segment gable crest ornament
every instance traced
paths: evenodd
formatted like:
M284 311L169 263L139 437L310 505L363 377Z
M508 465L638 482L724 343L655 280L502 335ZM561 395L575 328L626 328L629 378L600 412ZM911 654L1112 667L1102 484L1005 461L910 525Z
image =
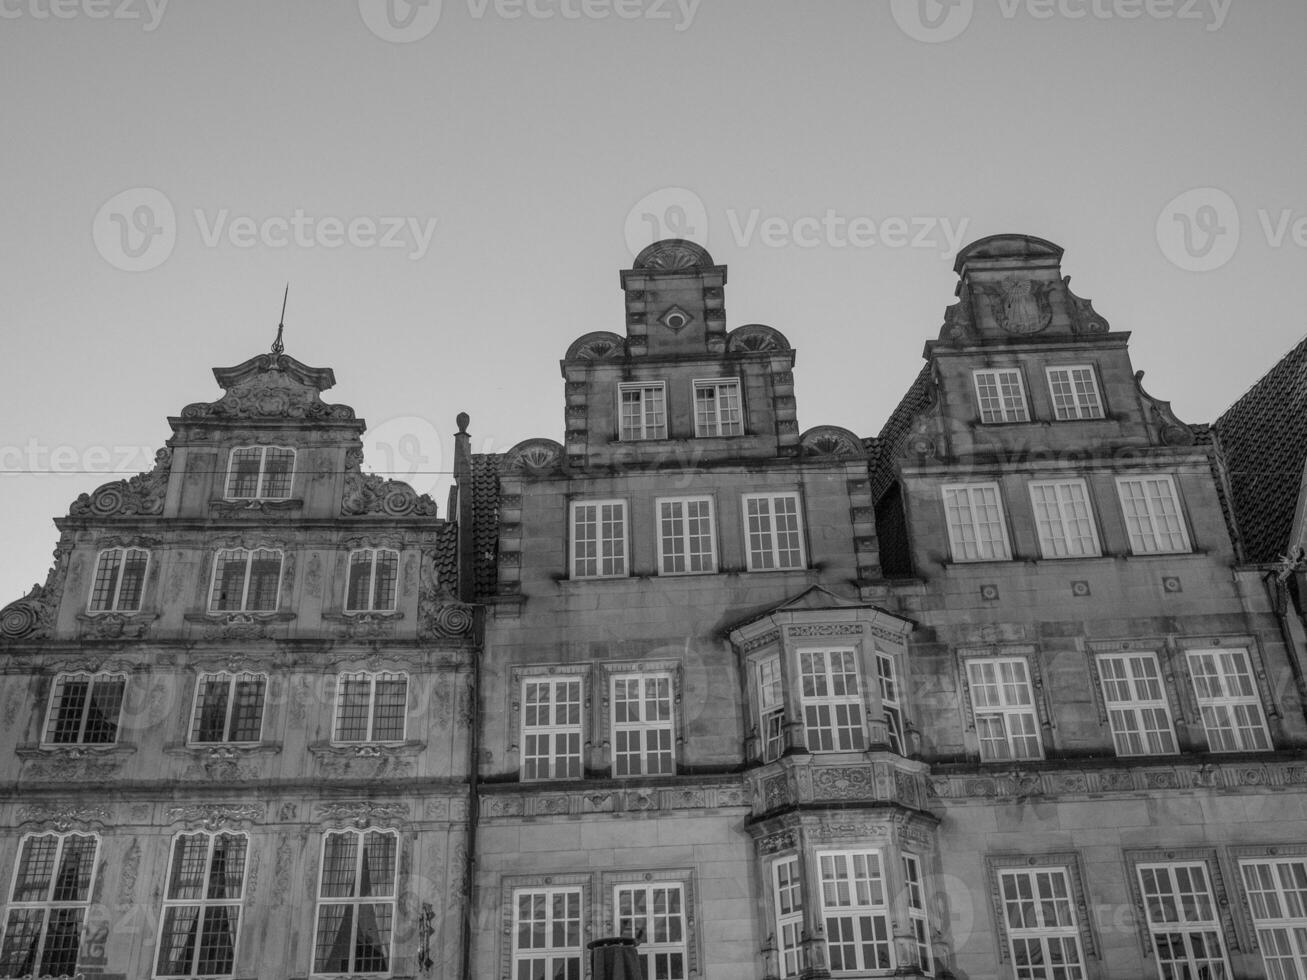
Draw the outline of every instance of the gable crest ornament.
M1026 279L1009 278L1000 285L998 299L992 306L995 318L1001 328L1010 334L1025 335L1039 333L1050 325L1052 318L1052 310L1049 298L1049 284Z

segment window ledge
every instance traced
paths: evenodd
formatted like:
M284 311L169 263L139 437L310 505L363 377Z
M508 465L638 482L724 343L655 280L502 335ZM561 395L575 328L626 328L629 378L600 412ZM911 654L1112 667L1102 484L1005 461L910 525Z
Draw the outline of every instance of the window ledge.
M409 740L402 742L351 742L343 743L324 741L311 743L308 747L310 753L316 757L335 757L339 758L360 757L407 757L416 756L428 746L424 740Z
M79 638L95 640L139 639L145 635L158 617L152 613L105 611L79 613L76 618L79 624Z
M70 759L91 758L113 758L130 756L138 750L135 745L115 742L110 744L94 744L72 743L63 744L31 743L15 746L15 754L22 758L66 758Z
M297 498L274 499L254 498L214 498L209 501L209 512L225 516L256 515L266 513L279 513L297 510L303 508L304 500Z
M183 618L186 622L201 623L220 626L250 626L277 623L285 623L294 621L298 618L294 612L264 611L207 611L198 613L186 613Z
M164 746L165 753L181 756L203 755L217 759L244 758L252 756L281 754L283 746L281 742L195 742L191 743L169 743Z

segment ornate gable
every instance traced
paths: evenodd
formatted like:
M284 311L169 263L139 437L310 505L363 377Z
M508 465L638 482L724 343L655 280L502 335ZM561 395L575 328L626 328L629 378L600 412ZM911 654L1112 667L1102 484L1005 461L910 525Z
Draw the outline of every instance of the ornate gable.
M181 417L184 421L286 419L347 421L356 419L350 406L326 404L319 394L335 385L334 372L329 368L312 368L283 353L269 353L256 356L234 367L213 369L215 378L226 393L218 401L192 403L183 409Z

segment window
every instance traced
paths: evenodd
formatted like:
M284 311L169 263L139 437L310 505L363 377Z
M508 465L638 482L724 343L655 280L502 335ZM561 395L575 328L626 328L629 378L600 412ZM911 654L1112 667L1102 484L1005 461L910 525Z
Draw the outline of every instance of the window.
M1250 666L1247 650L1234 648L1188 651L1188 663L1201 716L1211 752L1270 750L1271 746L1261 703Z
M620 396L620 409L621 441L667 439L667 424L665 387L662 382L650 384L623 384L619 386Z
M902 755L904 750L903 723L895 665L892 657L878 652L876 656L876 669L883 716L887 731L887 739L891 751Z
M917 961L923 973L927 975L933 975L933 959L929 931L929 925L924 882L920 861L915 855L904 853L902 857L904 875L905 893L909 922L915 946Z
M394 832L370 830L330 832L324 836L314 952L313 973L389 973L391 969L392 925L395 913L398 836Z
M234 611L239 612L271 612L277 610L283 555L279 549L226 549L218 551L215 564L210 606L210 612Z
M0 976L11 977L76 975L79 951L91 895L98 840L92 835L67 834L46 834L23 837L6 918L3 945L0 949Z
M800 968L800 948L804 926L803 921L803 889L798 856L790 856L777 861L773 866L773 890L776 914L776 939L782 977L798 977Z
M140 610L149 554L147 550L136 548L116 548L100 552L97 559L96 573L89 604L89 612L136 612Z
M1027 662L1021 658L976 658L966 661L967 673L981 757L982 761L1000 761L1018 759L1037 759L1042 757L1042 746Z
M1126 522L1132 553L1139 554L1187 552L1191 550L1184 526L1173 481L1169 476L1146 478L1117 478L1118 490Z
M577 677L524 679L522 706L522 779L580 778L582 774L582 680Z
M716 572L716 565L713 508L711 497L678 499L662 499L657 501L659 520L659 551L660 573L666 575Z
M1004 870L1000 872L1000 891L1011 954L1017 980L1083 980L1085 974L1079 934L1067 871L1061 867L1025 870Z
M231 451L226 495L227 499L289 499L296 452L291 448L272 447L239 447Z
M613 743L613 771L616 776L641 775L665 775L674 773L674 733L672 679L671 675L619 675L612 678Z
M694 381L696 436L727 436L743 434L742 412L739 381L727 380Z
M772 655L760 661L757 668L759 718L762 761L767 762L779 759L784 751L784 706L780 659L778 655Z
M254 743L260 740L267 677L251 673L231 674L226 672L205 674L200 677L197 687L190 737L191 743Z
M1178 752L1169 705L1166 700L1157 660L1153 653L1141 653L1102 655L1096 659L1117 756L1172 754Z
M804 560L798 495L793 493L770 495L744 495L743 502L746 535L748 542L748 567L749 571L803 568Z
M954 561L1006 560L1011 557L1001 508L998 485L994 483L962 485L944 486L942 490L951 547Z
M1041 555L1045 558L1096 556L1100 551L1093 519L1090 510L1087 489L1084 480L1032 482L1029 488L1039 539Z
M679 883L653 883L634 885L620 885L615 888L614 897L617 927L619 936L635 938L639 944L637 949L643 977L660 980L684 980L687 976L687 946L683 888Z
M862 751L865 747L865 732L862 703L854 650L850 649L800 650L799 655L803 707L808 751L812 752L833 751Z
M1105 417L1093 367L1087 366L1067 366L1047 369L1047 376L1056 420L1097 419Z
M385 672L373 673L360 672L339 675L334 742L398 742L404 739L407 692L407 677L403 674Z
M1016 369L1000 369L996 370L978 370L973 373L982 423L1024 422L1030 421L1020 371Z
M818 858L821 884L822 906L828 949L828 961L831 972L885 970L893 967L888 903L880 853L874 851L820 852Z
M620 499L599 501L578 502L572 503L572 559L573 577L579 578L627 576L626 503Z
M248 839L244 834L214 833L182 834L175 839L167 880L158 958L155 974L160 977L229 976L234 972L234 961L241 914Z
M1190 977L1196 980L1224 978L1230 976L1218 914L1204 863L1171 863L1151 865L1142 864L1137 867L1149 930L1155 949L1161 980Z
M396 591L399 555L398 551L387 549L363 549L350 552L345 612L380 611L393 611L396 606Z
M117 740L120 715L125 692L126 677L121 675L99 674L69 674L57 676L53 685L44 741L48 744L114 744Z
M1260 859L1241 862L1240 867L1267 977L1273 980L1307 980L1307 861L1301 858L1288 859Z
M514 896L513 949L513 980L581 980L583 947L581 914L582 894L579 889L518 890Z

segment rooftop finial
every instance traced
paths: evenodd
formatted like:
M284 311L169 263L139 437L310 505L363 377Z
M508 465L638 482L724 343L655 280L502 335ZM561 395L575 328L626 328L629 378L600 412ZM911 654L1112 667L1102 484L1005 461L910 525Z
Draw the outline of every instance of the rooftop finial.
M279 355L284 353L285 347L283 342L284 322L284 317L288 296L289 285L287 282L283 298L283 306L277 332L276 338L271 348L272 353Z

